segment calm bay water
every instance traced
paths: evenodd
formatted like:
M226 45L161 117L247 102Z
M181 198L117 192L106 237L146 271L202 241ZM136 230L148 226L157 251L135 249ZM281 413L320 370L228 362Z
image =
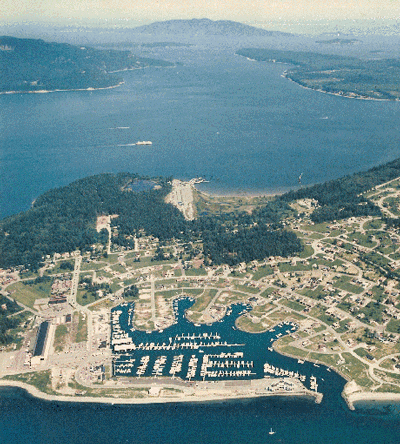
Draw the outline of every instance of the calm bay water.
M398 126L400 103L352 100L306 90L280 77L285 65L252 62L235 55L233 50L213 48L191 47L159 50L151 55L184 63L173 68L163 69L152 68L123 73L126 82L122 87L104 91L43 94L0 95L0 160L1 186L0 217L26 209L37 196L48 189L94 173L128 171L152 175L172 175L183 179L201 175L212 179L203 189L216 192L242 192L275 191L297 186L298 176L302 173L303 184L315 183L365 169L398 157L400 153ZM153 146L128 146L140 140L152 140Z
M328 443L337 444L398 444L399 440L400 424L399 420L379 415L365 415L348 411L342 406L317 405L311 402L285 399L271 399L246 402L200 405L186 405L170 404L154 406L116 406L49 403L35 400L16 390L2 389L0 400L1 415L0 420L0 439L3 444L84 443L108 443L112 444L133 443L149 444L200 443L238 443L260 444L269 443L314 444ZM267 435L271 426L277 433L272 436Z
M297 371L309 377L313 373L317 378L319 388L324 394L323 402L318 405L309 399L281 398L276 397L244 401L236 401L201 404L175 404L132 406L47 402L35 399L18 389L2 388L0 392L0 442L10 444L69 443L73 444L90 442L119 444L126 443L150 444L165 443L241 443L258 444L265 443L318 444L323 443L342 444L347 443L358 444L374 443L397 444L400 431L400 411L397 405L378 409L376 405L367 405L369 410L349 411L340 395L345 381L334 372L328 372L325 366L316 367L310 363L298 364L296 360L266 350L270 337L275 337L280 332L284 333L290 326L284 325L273 332L253 336L244 347L231 347L228 352L245 351L244 359L254 359L254 369L262 378L262 364L265 360L278 367ZM155 343L168 342L167 335L219 332L222 338L230 343L242 341L249 334L231 329L243 306L233 306L233 312L222 321L211 326L196 327L183 317L184 311L190 307L191 301L181 301L177 314L178 324L160 333L133 332L136 343L150 341ZM122 307L121 325L127 332L128 307ZM175 354L185 353L185 360L197 350L178 350ZM134 352L137 361L144 353L151 356L151 352ZM271 436L267 433L271 427L276 433ZM220 351L218 347L207 352L216 353ZM157 355L169 353L160 350Z
M64 185L75 179L100 172L128 171L151 175L171 175L185 179L201 175L212 179L203 189L214 192L275 191L297 186L297 178L303 172L303 184L319 182L371 167L399 157L400 149L398 130L400 103L349 100L306 90L280 77L285 66L252 62L236 56L228 49L192 47L160 50L158 56L185 63L169 69L149 69L123 73L126 83L120 88L105 91L46 94L0 95L0 217L25 210L38 195L52 187ZM322 387L325 397L321 406L305 400L272 399L205 405L113 406L50 403L34 399L19 390L4 389L0 390L0 442L5 443L196 443L373 443L398 444L400 429L399 409L394 405L390 412L349 412L340 395L344 382L339 376L322 368L317 371L325 372ZM294 365L289 358L274 356L281 367ZM128 146L140 140L152 140L153 146ZM270 426L277 431L276 435L268 436Z

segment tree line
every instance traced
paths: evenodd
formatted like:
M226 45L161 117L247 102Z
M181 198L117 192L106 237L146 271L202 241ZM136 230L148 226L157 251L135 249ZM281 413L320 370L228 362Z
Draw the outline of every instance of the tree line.
M206 256L210 262L219 263L226 261L231 264L258 259L270 255L281 255L286 256L302 248L295 235L286 232L280 224L281 218L293 211L285 201L273 201L249 214L245 212L205 216L193 221L186 221L180 211L170 204L165 203L165 197L171 190L171 178L145 178L129 173L101 174L76 181L67 186L51 190L40 196L28 211L10 217L0 222L0 269L21 265L34 270L38 268L46 255L77 250L90 251L93 244L98 243L105 245L108 239L106 231L97 232L95 226L97 217L103 215L119 215L113 221L117 229L117 236L112 240L117 244L128 247L134 246L132 236L140 236L143 231L163 241L175 238L185 241L199 240L203 242ZM142 179L152 180L159 186L149 190L136 192L126 185Z
M308 198L317 200L319 207L312 213L311 218L315 223L326 222L351 217L356 217L372 215L377 216L381 215L380 208L362 194L376 186L394 179L400 176L400 158L380 166L375 167L367 171L357 173L323 183L288 192L277 198L284 202L288 202L298 199Z

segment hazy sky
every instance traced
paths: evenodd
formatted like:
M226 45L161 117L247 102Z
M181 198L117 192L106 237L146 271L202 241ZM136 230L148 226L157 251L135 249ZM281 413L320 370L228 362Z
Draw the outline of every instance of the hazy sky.
M162 20L195 18L226 19L250 23L266 23L272 21L286 20L293 21L358 19L385 19L392 20L400 18L400 0L0 0L0 22L12 24L16 23L21 24L28 22L66 23L93 24L146 24L150 22Z

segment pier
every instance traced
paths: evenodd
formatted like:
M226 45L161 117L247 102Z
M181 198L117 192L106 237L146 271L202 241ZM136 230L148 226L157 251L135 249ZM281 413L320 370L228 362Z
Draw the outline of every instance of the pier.
M214 387L224 387L224 383L247 387L255 381L264 379L262 394L289 393L300 389L319 398L317 379L313 376L307 376L298 370L281 368L268 361L269 353L275 353L270 343L296 329L296 325L284 321L268 331L263 345L257 343L257 354L256 359L247 356L248 350L244 338L245 332L237 331L234 325L228 324L227 328L216 331L205 325L202 329L189 327L190 331L179 331L179 327L173 327L169 330L154 332L143 332L130 329L134 313L133 306L123 305L113 310L111 318L111 345L114 355L112 368L113 376L131 379L136 383L140 380L142 384L150 379L153 384L166 384L166 381L174 382L184 386L193 384L207 391L212 383L218 385ZM178 301L174 301L173 306L177 319L181 318ZM232 307L229 307L226 317L232 313ZM238 316L244 311L237 308ZM264 360L259 358L265 353Z

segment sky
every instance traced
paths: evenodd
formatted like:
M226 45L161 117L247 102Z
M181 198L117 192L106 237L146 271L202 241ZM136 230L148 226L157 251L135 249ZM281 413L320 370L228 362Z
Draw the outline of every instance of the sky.
M0 0L0 23L5 24L43 23L47 24L64 25L68 24L82 26L137 26L153 22L174 19L206 18L232 20L264 27L270 23L278 23L317 21L359 20L380 21L391 21L400 19L400 0Z

